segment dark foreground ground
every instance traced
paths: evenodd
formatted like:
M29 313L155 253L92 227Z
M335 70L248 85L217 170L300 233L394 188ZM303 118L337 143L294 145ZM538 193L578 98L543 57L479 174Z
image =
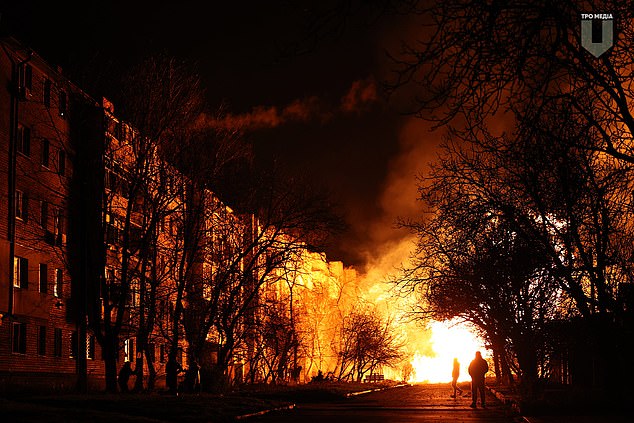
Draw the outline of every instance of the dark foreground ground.
M139 394L121 395L91 394L86 396L70 395L61 395L46 397L24 397L8 399L0 399L0 422L31 422L35 423L54 422L88 422L95 423L116 422L120 423L137 422L216 422L234 421L234 416L282 406L285 402L231 396L223 397L209 395L170 397L158 394Z
M523 417L508 403L498 400L491 392L487 392L487 408L470 409L471 398L467 383L463 385L464 394L455 399L450 397L451 391L449 384L419 385L399 387L388 384L335 384L325 383L303 385L296 387L251 387L249 391L222 396L205 394L174 397L158 394L109 395L105 394L37 396L25 395L0 398L0 422L89 422L93 423L108 422L126 423L131 422L225 422L238 420L261 423L270 422L324 422L328 423L375 422L436 422L551 423L558 422L565 423L634 422L629 416L584 416L584 409L572 414L546 417Z
M248 391L228 395L194 394L187 394L176 397L158 393L146 394L98 394L78 395L62 394L45 396L23 394L0 398L0 422L50 423L63 422L89 422L93 423L110 422L126 423L131 422L182 422L186 423L235 421L237 417L275 409L292 407L296 403L321 403L345 399L347 394L372 389L384 389L395 384L387 382L382 384L337 384L331 383L302 385L295 387L250 387Z

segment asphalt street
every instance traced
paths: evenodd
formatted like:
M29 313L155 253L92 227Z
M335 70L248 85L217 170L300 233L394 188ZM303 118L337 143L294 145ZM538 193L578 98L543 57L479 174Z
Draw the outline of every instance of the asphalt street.
M420 384L412 386L396 388L357 396L336 402L315 404L300 404L294 410L274 412L251 420L257 422L291 422L295 423L320 422L329 423L346 422L379 422L383 423L402 422L484 422L507 423L522 421L517 416L513 416L509 408L500 403L495 397L487 392L487 408L470 408L471 399L470 392L466 386L462 396L454 399L450 396L452 392L449 384Z

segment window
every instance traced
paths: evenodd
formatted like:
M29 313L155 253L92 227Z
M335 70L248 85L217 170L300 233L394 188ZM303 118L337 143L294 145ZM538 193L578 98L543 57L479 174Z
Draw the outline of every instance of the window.
M66 163L65 151L61 149L58 152L58 174L62 176L64 176L65 175Z
M211 263L207 262L203 262L202 267L202 274L203 296L204 299L210 301L213 295L213 289L212 280L214 272L214 267Z
M18 73L18 77L19 93L23 98L31 95L32 83L32 67L28 63L24 63L19 66Z
M51 89L52 85L51 80L47 79L44 81L43 96L43 102L46 107L50 107L51 97Z
M49 167L50 161L50 143L48 139L42 139L41 161L41 165L47 168Z
M86 357L89 359L94 359L95 357L95 337L92 335L88 335L87 333L86 338Z
M109 285L111 285L115 283L115 272L113 268L111 267L106 267L105 272L106 283Z
M160 233L164 233L166 230L166 217L164 217L160 219L159 225L159 229Z
M139 282L137 279L133 279L130 283L130 287L129 288L127 301L126 305L129 307L138 307L139 303Z
M106 168L105 173L105 187L109 190L116 193L121 195L126 198L130 197L129 196L129 188L127 179L123 175L125 174L119 165L115 163L113 168Z
M58 328L54 328L54 349L53 353L54 357L62 357L62 329Z
M47 264L43 263L40 263L39 268L39 292L42 293L47 293L48 277L48 273Z
M28 219L28 194L19 190L15 190L15 217L26 222Z
M30 144L31 132L30 128L23 125L22 124L18 124L17 138L16 143L16 151L27 156L30 156Z
M111 246L116 246L120 244L122 239L122 235L121 231L118 227L120 224L119 220L113 215L108 213L106 216L106 243Z
M109 190L113 191L114 181L114 175L110 169L106 168L105 170L104 177L104 187Z
M56 297L61 297L63 293L63 273L62 269L58 268L57 268L55 272L55 283L53 289L53 295Z
M64 219L61 208L55 208L53 212L53 222L54 226L53 230L54 240L54 245L62 245L64 241Z
M165 344L163 343L159 345L159 361L160 363L164 363L165 361L166 351Z
M13 282L13 286L16 288L28 289L28 259L16 256L14 257Z
M42 356L46 355L46 326L39 326L38 329L38 336L37 351L38 355Z
M130 338L124 340L124 362L127 361L133 362L135 361L134 348L134 340Z
M40 223L41 227L46 229L47 228L48 218L48 202L42 200L40 204Z
M77 358L78 346L78 336L77 331L73 331L71 334L70 339L70 345L69 358L73 358L73 359Z
M59 114L62 118L66 115L67 109L67 99L66 92L62 90L60 90L58 94L58 108Z
M12 322L12 352L18 354L26 354L26 324L19 322Z

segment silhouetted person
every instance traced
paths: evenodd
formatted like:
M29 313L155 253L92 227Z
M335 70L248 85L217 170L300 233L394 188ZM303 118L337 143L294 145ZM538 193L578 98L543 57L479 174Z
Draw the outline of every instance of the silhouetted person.
M318 374L311 379L315 382L323 382L324 380L324 376L321 370L318 370Z
M481 405L484 409L485 405L485 376L488 371L488 364L482 357L479 351L475 353L475 358L471 362L469 366L468 371L472 379L471 387L472 389L472 402L470 407L474 408L476 407L478 391L479 393L480 391Z
M185 387L188 392L194 392L200 389L200 367L195 359L193 360L190 365L186 373L185 378Z
M291 375L294 382L296 383L299 381L300 373L301 375L302 366L298 366L293 368L292 373Z
M178 385L178 374L182 372L182 367L179 362L173 359L169 359L166 365L166 385L168 389L168 393L177 394L178 390L177 391Z
M130 361L126 361L123 365L119 372L118 377L118 382L121 393L125 393L129 392L128 386L128 382L130 377L133 372L131 368L131 364Z
M453 393L452 398L456 398L456 392L458 391L460 396L461 394L462 396L462 389L457 386L457 381L459 377L460 373L460 364L457 358L454 358L453 363L452 377L452 381Z

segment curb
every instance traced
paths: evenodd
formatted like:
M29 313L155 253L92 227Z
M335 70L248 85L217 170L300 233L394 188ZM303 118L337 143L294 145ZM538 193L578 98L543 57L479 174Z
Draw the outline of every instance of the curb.
M295 403L285 406L269 409L247 414L235 416L233 420L241 420L264 415L271 412L291 410L297 407ZM359 395L386 390L389 389L402 387L411 386L410 384L400 384L393 386L380 388L376 388L362 391L352 392L345 394L345 397L348 398Z
M290 410L294 409L297 406L294 403L289 405L270 409L268 409L256 412L247 414L235 416L234 419L237 420L241 420L253 417L260 416L267 414L267 413L279 411Z
M346 398L349 398L355 396L366 394L374 392L377 392L389 389L397 388L401 387L412 386L408 384L398 384L398 385L387 387L377 388L361 391L352 392L344 394Z

